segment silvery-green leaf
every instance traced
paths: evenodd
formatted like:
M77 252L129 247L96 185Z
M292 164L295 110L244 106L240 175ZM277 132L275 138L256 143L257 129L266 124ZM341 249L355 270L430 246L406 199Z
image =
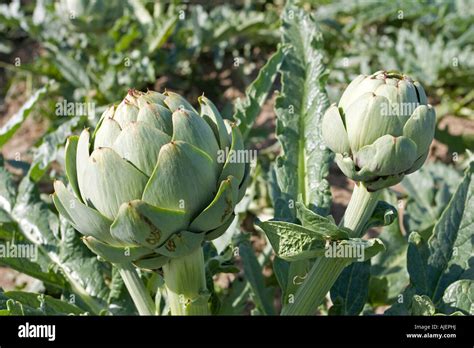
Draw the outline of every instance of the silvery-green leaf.
M169 209L185 211L188 219L195 217L210 202L217 192L214 162L206 153L187 143L179 141L173 142L163 146L160 152L157 165L143 193L143 200L155 206Z
M130 122L125 126L111 148L119 155L132 163L141 171L148 176L150 177L156 165L159 153L162 146L171 141L170 137L162 131L152 127L145 123L139 122Z
M150 104L148 103L140 107L137 117L137 122L144 122L151 125L167 134L171 136L173 133L172 118L172 114L170 110L158 104Z
M79 187L77 173L76 161L77 149L79 137L74 135L75 136L70 136L67 140L65 148L65 171L70 184L77 198L82 202L82 199Z
M226 129L226 127L222 117L214 104L207 98L204 95L197 98L201 108L200 110L201 112L200 114L206 121L212 129L215 135L216 139L218 139L220 149L224 150L230 146L230 139Z
M165 97L164 102L172 112L174 112L179 109L183 109L192 111L197 114L198 114L196 110L194 108L185 98L178 94L173 92L167 91L164 94Z
M325 232L323 231L314 231L292 223L277 221L267 221L259 224L266 234L276 254L281 258L288 261L294 261L313 258L324 254L325 246L327 240L323 234L318 232Z
M233 213L237 201L238 191L238 181L230 175L226 180L222 181L218 191L212 202L194 219L189 228L191 231L204 232L208 232L217 228L226 221L229 216Z
M140 245L153 249L158 247L164 243L174 233L183 230L186 225L184 219L184 212L164 209L152 206L140 200L135 200L123 204L120 208L117 216L110 229L111 235L118 240L130 245Z
M114 219L122 203L141 198L142 193L148 178L131 164L124 160L113 150L109 148L101 148L94 151L88 160L85 172L85 187L81 187L81 192L85 195L86 201L89 205L91 204L104 215L110 219Z
M443 301L447 307L449 307L449 312L460 311L466 314L470 315L474 315L474 280L470 279L463 279L455 282L448 286L445 291L443 297Z
M147 248L141 247L114 247L103 243L93 237L84 237L83 240L87 247L93 252L102 258L112 263L128 263L143 257L149 255L153 254L153 251Z
M216 138L211 128L204 119L194 112L186 110L176 110L173 114L172 118L173 120L173 141L183 141L192 145L205 152L215 161L217 157L219 148Z
M325 257L341 257L345 259L355 261L362 262L367 260L371 258L381 252L385 251L385 247L383 243L380 239L376 238L371 239L367 240L359 238L352 238L348 239L330 243L327 248L325 252ZM329 250L330 248L333 255L329 256Z
M110 235L109 229L112 222L97 211L85 205L69 192L61 181L55 181L54 184L55 193L53 196L53 202L60 213L69 220L77 231L86 236L92 236L100 240L114 245L118 244Z
M319 215L307 208L301 202L296 202L297 217L301 222L303 227L319 232L325 236L325 238L333 240L348 239L349 237L348 231L344 229L339 227L333 222L327 218Z
M366 231L370 228L390 225L398 216L397 209L390 204L386 202L382 201L378 201L374 211L365 226L362 230Z
M434 305L429 297L425 295L414 295L411 302L411 315L420 316L430 316L434 315L436 310Z
M188 254L192 251L201 246L201 244L204 238L204 233L195 233L187 231L183 231L179 233L174 235L162 246L154 250L157 252L157 253L171 258L176 258L184 256Z
M114 142L121 132L121 128L119 124L115 120L110 118L105 118L101 124L95 135L94 144L94 149L102 147L112 147Z
M322 122L322 132L326 145L334 152L343 154L344 153L350 154L351 150L350 147L347 133L341 116L338 107L334 104L327 109L324 115Z

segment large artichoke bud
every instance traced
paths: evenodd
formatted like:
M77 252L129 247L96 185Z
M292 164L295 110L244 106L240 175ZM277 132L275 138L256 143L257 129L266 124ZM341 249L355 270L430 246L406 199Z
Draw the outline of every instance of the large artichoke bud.
M324 116L322 126L323 137L327 145L336 155L336 162L346 176L358 182L363 182L367 189L374 191L399 183L405 175L418 170L427 158L435 129L436 116L433 107L427 103L427 98L422 86L407 76L394 72L380 71L369 76L361 75L351 82L344 92L338 104L330 106Z
M73 193L68 190L61 181L55 181L53 200L58 210L83 235L86 245L98 255L114 263L132 262L137 266L146 269L158 269L171 258L178 258L187 255L200 246L203 241L215 238L222 234L230 224L234 216L233 209L244 194L249 173L249 163L236 163L233 153L243 150L243 139L237 127L221 117L213 103L203 96L199 98L200 114L182 96L171 92L159 93L151 91L144 93L131 90L118 107L112 106L105 111L93 135L86 128L79 136L71 136L67 142L65 159L67 176Z

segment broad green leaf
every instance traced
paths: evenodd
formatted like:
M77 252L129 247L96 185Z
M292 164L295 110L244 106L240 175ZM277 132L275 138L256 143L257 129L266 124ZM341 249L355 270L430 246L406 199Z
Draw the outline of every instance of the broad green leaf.
M427 233L429 234L445 208L448 204L450 199L461 179L461 177L456 170L441 163L428 163L418 171L405 177L402 184L409 194L409 198L407 202L403 220L405 228L410 232L417 231L422 234Z
M16 114L13 115L0 129L0 148L13 136L23 123L32 110L36 104L48 91L52 82L49 82L36 91L23 105Z
M371 279L369 291L369 299L373 305L382 305L381 301L385 304L392 303L400 293L401 294L409 282L409 276L406 266L408 243L406 236L404 236L400 228L398 217L395 215L394 221L389 225L384 227L379 237L386 247L386 251L375 256L371 261ZM397 204L397 197L393 194L386 194L384 199L392 204ZM380 301L376 303L372 301Z
M351 239L332 242L326 247L324 255L327 257L334 257L343 258L357 262L367 261L368 260L379 253L385 251L385 247L383 243L380 239L376 238L371 239L367 240L359 238L349 238Z
M359 315L368 299L368 293L370 273L370 260L363 262L355 262L346 267L330 290L331 299L334 305L329 309L329 314L336 315Z
M109 311L113 314L122 315L138 314L135 306L131 298L120 274L117 268L114 267L112 270L112 276L110 286L110 292L108 296Z
M271 289L265 287L263 274L262 273L262 267L259 263L249 242L242 242L239 246L239 254L242 260L244 272L245 276L249 283L252 291L252 296L258 312L264 315L274 315L275 313L273 305L273 298Z
M294 261L313 258L324 254L325 247L327 238L325 238L323 230L315 231L308 229L296 224L279 221L268 221L262 223L259 225L265 232L276 254L281 258L287 261Z
M432 233L428 240L415 231L410 234L407 261L407 265L410 278L410 285L403 293L398 301L385 313L397 315L410 313L412 306L413 295L427 296L437 308L443 309L442 300L447 288L458 280L473 279L473 271L469 263L473 253L472 245L474 232L472 228L474 221L474 181L472 177L474 170L474 163L471 162L465 173L464 178L453 195L448 205L435 225Z
M282 87L280 96L276 99L275 108L277 119L276 135L282 146L282 153L278 158L276 164L276 178L281 194L276 197L275 208L275 214L277 219L294 220L295 213L291 206L301 195L301 201L312 210L322 215L326 215L329 210L331 198L327 177L332 155L328 149L324 146L321 135L321 122L325 109L330 105L325 89L327 74L323 63L322 46L322 35L313 17L302 9L289 5L284 8L282 16L282 43L289 46L280 70Z
M450 310L447 310L448 314L449 314L455 311L461 311L466 314L470 315L474 315L474 281L471 279L463 279L465 280L460 280L453 283L447 287L443 296L443 301Z
M79 315L84 313L84 311L74 305L62 300L56 299L50 296L42 294L38 294L20 291L10 291L4 293L5 296L21 304L25 313L32 311L38 312L34 315L67 315L72 314Z
M4 161L3 156L0 156L0 207L3 211L7 215L11 213L12 209L15 204L17 192L17 190L13 180L12 175L8 172L4 166Z
M473 253L473 241L474 231L472 227L474 223L474 181L472 177L474 170L474 162L466 171L465 176L442 215L435 225L431 236L427 241L418 234L414 233L410 235L408 254L408 266L411 282L416 289L418 294L428 295L436 305L440 301L447 287L458 279L470 279L472 275L472 268L468 265Z
M238 99L235 105L234 119L239 121L239 128L245 140L246 139L265 101L279 69L284 59L287 48L280 45L277 50L269 59L265 65L261 68L257 77L246 89L244 101Z
M62 273L67 280L71 290L78 296L77 300L95 313L99 313L108 295L109 290L106 285L104 277L107 272L94 255L90 253L81 241L74 229L63 220L58 218L40 198L36 187L29 177L25 177L20 184L17 199L12 214L17 222L23 236L37 247L39 252L49 259L50 265Z
M56 272L51 268L47 269L43 269L43 267L46 267L48 260L41 254L39 254L36 260L31 260L26 258L16 257L6 258L8 257L0 257L0 265L7 266L17 271L28 275L54 287L58 289L62 289L67 286L65 279L61 274ZM39 257L42 260L38 260Z
M297 201L296 205L297 213L297 217L301 222L303 227L313 230L326 235L329 239L333 240L348 239L349 235L348 231L335 225L334 221L328 218L319 215L307 208L301 203Z
M60 72L63 78L69 82L73 86L77 88L83 88L87 90L91 87L91 82L85 66L78 61L69 56L65 50L59 46L46 42L44 44L45 48L51 52L50 56L56 67Z
M411 311L411 315L431 316L435 314L435 307L429 297L425 295L414 295L412 300Z
M45 173L51 163L59 158L60 154L63 150L64 141L78 125L81 121L81 117L72 117L71 119L65 122L44 137L41 145L34 149L34 157L28 173L31 179L37 182Z
M388 203L383 201L378 201L374 211L372 215L368 221L362 231L366 231L369 229L374 227L387 226L391 224L396 220L398 223L397 216L397 211L395 207Z

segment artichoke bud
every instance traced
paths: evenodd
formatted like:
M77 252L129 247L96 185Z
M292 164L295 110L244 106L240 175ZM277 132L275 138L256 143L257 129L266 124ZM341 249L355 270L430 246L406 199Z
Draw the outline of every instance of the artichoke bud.
M203 96L199 98L200 113L184 98L178 94L167 91L163 94L153 91L142 92L131 89L117 107L111 106L104 113L93 135L86 129L78 136L72 136L68 139L65 157L67 177L72 190L68 190L62 182L56 180L53 200L59 212L83 235L85 244L100 257L113 263L132 262L140 268L159 268L171 258L185 256L200 246L204 240L216 238L226 231L234 217L234 208L243 196L249 180L249 164L226 160L219 160L221 150L239 151L243 149L242 137L238 129L223 119L215 105Z
M369 76L360 75L351 82L342 95L338 104L333 104L326 110L322 123L322 134L327 146L336 154L336 162L346 176L356 181L364 183L368 189L374 191L399 183L405 175L418 170L427 158L435 130L436 118L434 108L427 103L427 97L421 84L400 73L392 71L379 71Z

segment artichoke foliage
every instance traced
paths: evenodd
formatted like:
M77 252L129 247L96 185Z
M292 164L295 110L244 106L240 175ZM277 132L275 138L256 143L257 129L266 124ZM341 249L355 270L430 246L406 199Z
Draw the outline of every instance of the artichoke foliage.
M111 106L104 112L94 133L85 128L79 136L70 136L66 145L65 163L66 173L72 192L60 181L55 181L53 199L58 210L84 237L84 241L91 250L106 260L116 263L132 261L138 267L149 269L158 269L171 258L184 256L201 245L202 241L217 238L227 229L234 217L234 208L243 196L249 179L249 163L238 162L232 154L243 150L243 139L237 126L222 117L213 103L204 96L199 97L200 114L181 95L166 91L162 94L153 91L143 92L131 90L117 107Z
M322 122L323 137L327 145L336 155L336 162L343 173L348 177L358 182L363 182L369 190L374 191L397 184L407 175L419 169L426 160L435 131L436 119L434 108L428 104L426 95L422 86L407 76L396 72L379 71L369 76L360 75L351 82L342 95L338 105L333 104L326 111Z

